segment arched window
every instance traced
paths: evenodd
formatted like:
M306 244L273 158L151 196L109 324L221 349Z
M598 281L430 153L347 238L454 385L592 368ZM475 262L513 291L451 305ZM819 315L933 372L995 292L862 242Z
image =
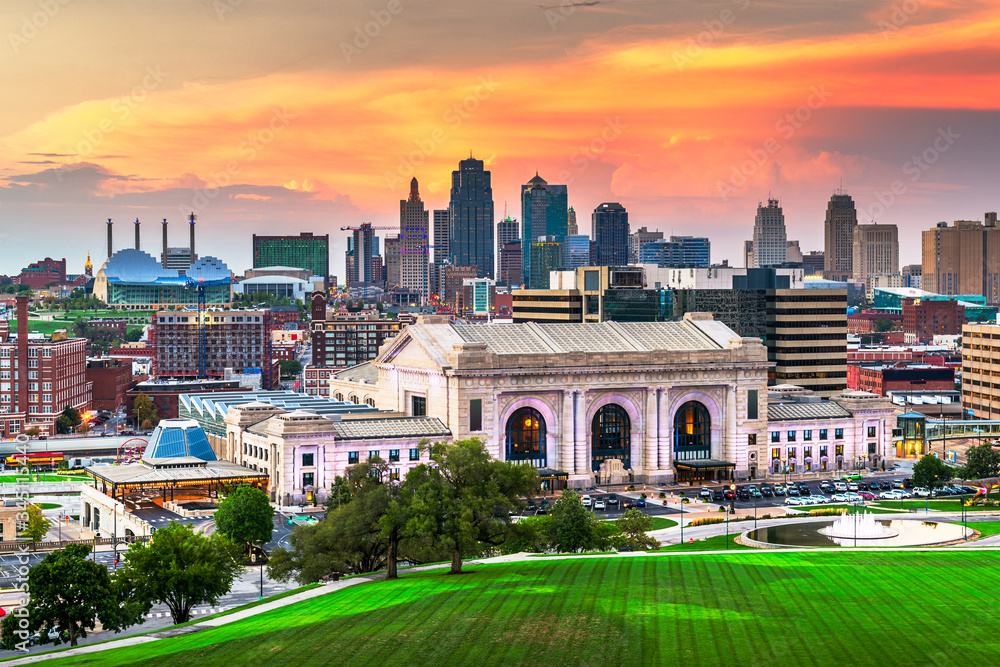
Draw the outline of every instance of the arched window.
M373 398L371 397L366 397L365 402L365 403L371 407L375 407L375 402Z
M595 472L599 470L601 462L607 459L620 459L625 469L631 468L630 455L630 419L628 413L622 406L615 404L606 404L599 409L595 415L592 424L592 468Z
M676 460L694 460L711 458L711 420L708 411L703 404L696 401L689 401L681 406L675 415L674 426L674 455Z
M336 394L335 395L335 399L338 401L343 401L343 395L342 393L338 393Z
M515 411L507 421L506 430L506 461L526 461L537 467L544 467L546 463L546 425L544 419L536 409L528 407L522 407Z

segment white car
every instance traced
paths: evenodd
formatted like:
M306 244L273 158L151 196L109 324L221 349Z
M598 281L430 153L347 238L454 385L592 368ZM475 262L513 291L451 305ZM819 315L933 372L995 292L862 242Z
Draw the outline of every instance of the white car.
M803 504L803 497L797 497L791 496L793 497L787 497L784 502L785 505L794 506L798 506Z
M892 490L883 492L878 496L882 499L896 500L910 498L913 496L909 493L901 490Z
M706 487L702 487L699 493L699 496L704 499L711 499L711 490Z
M842 493L846 493L848 490L847 483L840 481L836 481L834 484L834 488L836 492Z
M851 492L855 492L859 490L859 486L857 482L852 481L847 483L847 490Z
M809 496L813 504L825 504L829 502L825 496L816 494Z
M844 493L837 493L830 497L831 502L838 503L848 502L848 494Z
M913 494L915 497L922 498L931 497L932 494L930 490L920 487L915 487L913 490Z
M592 502L593 504L592 498L588 495L583 495L581 499L582 503L584 507L592 507Z
M595 510L606 510L606 502L602 499L598 499L594 501L593 508Z

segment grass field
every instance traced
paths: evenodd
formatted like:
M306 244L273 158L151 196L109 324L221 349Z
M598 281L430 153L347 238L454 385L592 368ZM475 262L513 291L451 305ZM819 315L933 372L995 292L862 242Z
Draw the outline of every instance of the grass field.
M821 554L744 552L691 558L663 556L602 559L540 559L525 563L473 566L463 576L446 576L440 571L406 575L398 581L363 584L225 626L185 636L48 663L55 665L225 665L495 665L499 664L648 665L861 665L992 664L1000 652L1000 621L994 613L972 614L971 609L993 607L1000 578L1000 556L989 553Z
M0 484L5 483L9 483L26 482L30 476L30 481L61 482L79 482L88 480L90 477L68 476L46 473L42 473L39 481L39 475L33 472L29 475L4 474L0 476Z
M673 527L678 525L676 521L662 517L656 516L652 518L652 525L650 529L652 531L660 530Z
M951 512L961 512L961 500L952 500L944 499L942 500L930 500L926 501L926 506L930 511ZM923 512L925 508L925 500L905 500L901 502L904 509L916 512ZM995 507L973 506L965 508L969 512L995 511L994 512L1000 511L1000 508ZM899 501L884 506L893 507L899 506Z

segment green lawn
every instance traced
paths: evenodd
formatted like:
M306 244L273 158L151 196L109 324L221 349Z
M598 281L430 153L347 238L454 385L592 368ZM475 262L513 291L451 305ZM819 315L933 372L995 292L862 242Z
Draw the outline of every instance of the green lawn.
M962 504L960 500L940 499L942 500L930 500L926 501L926 506L930 511L949 512L960 512L962 508ZM883 507L898 507L901 503L904 508L911 511L919 512L923 512L925 508L925 500L904 500L902 501L883 501ZM1000 508L996 507L973 506L965 508L969 512L993 511L998 512Z
M696 539L693 543L686 536L684 544L663 546L650 552L704 551L727 550L727 541L729 550L745 550L754 548L741 545L735 542L736 537L747 530L746 521L737 523L731 523L728 537L724 534L700 540ZM752 531L752 520L750 528Z
M852 514L865 512L875 514L880 514L899 513L899 509L895 510L890 508L886 509L885 506L879 507L873 507L869 505L862 506L858 505L836 504L811 506L807 508L799 508L808 515L811 510L829 510L831 509Z
M447 576L440 571L406 575L398 581L363 584L215 629L135 646L49 662L53 665L137 666L336 665L731 665L809 665L865 665L991 664L1000 652L1000 620L992 613L970 613L971 609L993 608L1000 579L1000 556L989 553L776 553L755 551L688 558L667 556L590 559L540 559L525 563L472 566L464 576Z
M74 482L82 482L91 479L90 477L69 476L47 473L42 473L39 481L39 475L33 472L29 475L6 474L0 475L0 483L9 483L26 482L30 476L30 481L61 482L69 481Z
M652 531L660 530L673 527L678 525L676 521L658 516L652 517L652 525L650 529Z

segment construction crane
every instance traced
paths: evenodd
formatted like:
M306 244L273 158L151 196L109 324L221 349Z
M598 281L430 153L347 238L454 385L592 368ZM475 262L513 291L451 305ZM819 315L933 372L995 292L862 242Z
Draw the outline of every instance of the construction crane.
M344 226L339 229L342 231L360 231L363 229L370 229L374 231L399 231L399 226L373 226L367 223L363 223L363 225L358 227L350 226Z

